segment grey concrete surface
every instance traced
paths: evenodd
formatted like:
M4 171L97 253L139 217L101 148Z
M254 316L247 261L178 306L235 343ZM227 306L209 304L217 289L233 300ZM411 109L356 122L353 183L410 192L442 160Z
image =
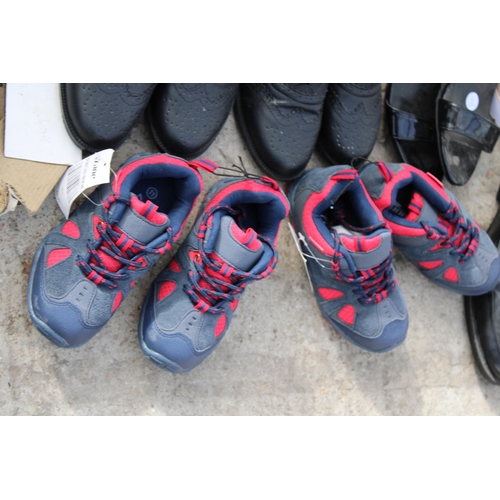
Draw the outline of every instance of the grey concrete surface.
M269 278L250 285L242 298L229 331L218 349L198 368L187 374L175 375L157 368L142 354L137 337L137 325L142 304L152 280L169 261L174 252L161 258L151 273L143 277L110 321L96 337L83 347L67 350L58 348L42 337L30 321L25 301L29 268L38 243L63 217L52 193L33 217L22 206L0 218L0 415L500 415L500 388L487 383L476 370L467 335L462 297L431 284L396 249L395 268L408 305L410 324L407 339L403 345L388 353L374 354L361 350L338 335L323 318L310 290L304 268L286 224L282 228L278 243L280 257L275 271ZM491 155L483 154L471 180L463 187L447 186L463 202L481 226L487 228L498 209L495 197L500 181L500 142ZM218 138L204 155L222 166L237 162L240 155L249 172L261 173L253 161L231 114ZM124 145L115 152L113 163L115 169L132 154L143 151L157 151L143 119ZM375 160L399 161L383 121L377 143L370 157ZM315 153L307 168L324 167L328 164ZM203 172L207 190L218 178ZM194 223L195 210L188 221L184 236Z

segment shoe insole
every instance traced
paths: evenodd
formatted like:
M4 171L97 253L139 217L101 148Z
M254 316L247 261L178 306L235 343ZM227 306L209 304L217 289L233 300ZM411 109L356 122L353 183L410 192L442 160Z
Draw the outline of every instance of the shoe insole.
M150 179L143 179L138 182L131 191L143 202L149 200L159 207L158 211L169 215L173 205L176 200L176 193L175 180L168 178L161 179L157 178Z

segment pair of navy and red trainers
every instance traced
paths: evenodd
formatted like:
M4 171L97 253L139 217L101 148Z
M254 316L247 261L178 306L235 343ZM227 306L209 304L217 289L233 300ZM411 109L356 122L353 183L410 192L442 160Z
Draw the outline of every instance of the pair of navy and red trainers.
M203 180L198 169L214 172L218 165L206 160L189 162L164 154L141 153L124 163L111 183L99 186L92 195L46 236L37 249L30 272L27 302L32 322L43 335L60 347L78 347L93 338L113 315L135 284L179 238L186 221L203 189ZM143 305L139 328L140 345L147 357L162 368L176 373L189 371L201 363L218 345L228 329L240 297L248 284L271 274L277 262L276 242L281 222L289 214L288 200L275 181L267 178L229 177L216 183L207 194L193 228L167 267L154 281Z
M434 284L464 295L481 295L494 289L500 277L500 263L497 249L486 232L480 228L455 197L432 175L405 164L387 164L380 162L366 164L358 171L345 166L309 170L292 184L288 193L291 209L291 215L319 307L329 323L349 340L360 347L373 352L385 352L397 347L405 340L408 327L408 314L404 298L396 279L392 261L392 246L393 242Z

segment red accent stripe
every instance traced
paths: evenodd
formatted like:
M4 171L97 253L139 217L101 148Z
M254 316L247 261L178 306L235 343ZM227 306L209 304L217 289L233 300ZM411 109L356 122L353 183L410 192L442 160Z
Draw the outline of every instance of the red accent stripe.
M208 172L213 173L218 167L218 165L210 160L209 160L205 158L198 160L187 163L192 167L197 169L199 168Z
M379 170L383 176L387 183L388 182L394 177L394 174L392 170L383 162L378 162L378 166Z
M445 262L442 260L438 260L440 261L436 261L418 262L418 263L422 268L430 270L435 269L443 264Z

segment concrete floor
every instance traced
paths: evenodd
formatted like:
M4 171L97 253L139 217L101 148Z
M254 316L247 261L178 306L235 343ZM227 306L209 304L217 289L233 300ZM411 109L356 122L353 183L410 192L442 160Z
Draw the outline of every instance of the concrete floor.
M395 266L410 314L410 325L406 342L391 353L375 354L361 350L338 335L323 318L310 291L303 265L286 224L282 228L278 244L280 258L274 274L248 288L241 301L230 329L220 346L203 364L189 374L175 375L157 368L142 354L137 337L137 325L142 304L151 283L173 254L164 256L136 286L111 320L95 338L83 347L67 350L55 347L39 333L30 321L25 301L29 268L38 243L63 217L51 193L35 216L30 217L23 206L0 218L0 415L500 415L500 388L484 381L476 369L467 336L462 297L431 284L396 249ZM446 186L460 198L481 226L487 228L497 211L495 196L500 184L500 146L499 142L491 155L483 154L472 179L463 187ZM260 173L241 138L232 113L218 138L204 155L221 165L232 165L241 156L249 172ZM136 126L127 142L114 153L113 165L115 169L131 155L143 151L157 151L144 120ZM377 143L370 157L375 160L400 161L383 122ZM324 167L328 164L315 153L307 168ZM218 179L203 171L207 190ZM194 221L195 209L185 229L186 235Z

